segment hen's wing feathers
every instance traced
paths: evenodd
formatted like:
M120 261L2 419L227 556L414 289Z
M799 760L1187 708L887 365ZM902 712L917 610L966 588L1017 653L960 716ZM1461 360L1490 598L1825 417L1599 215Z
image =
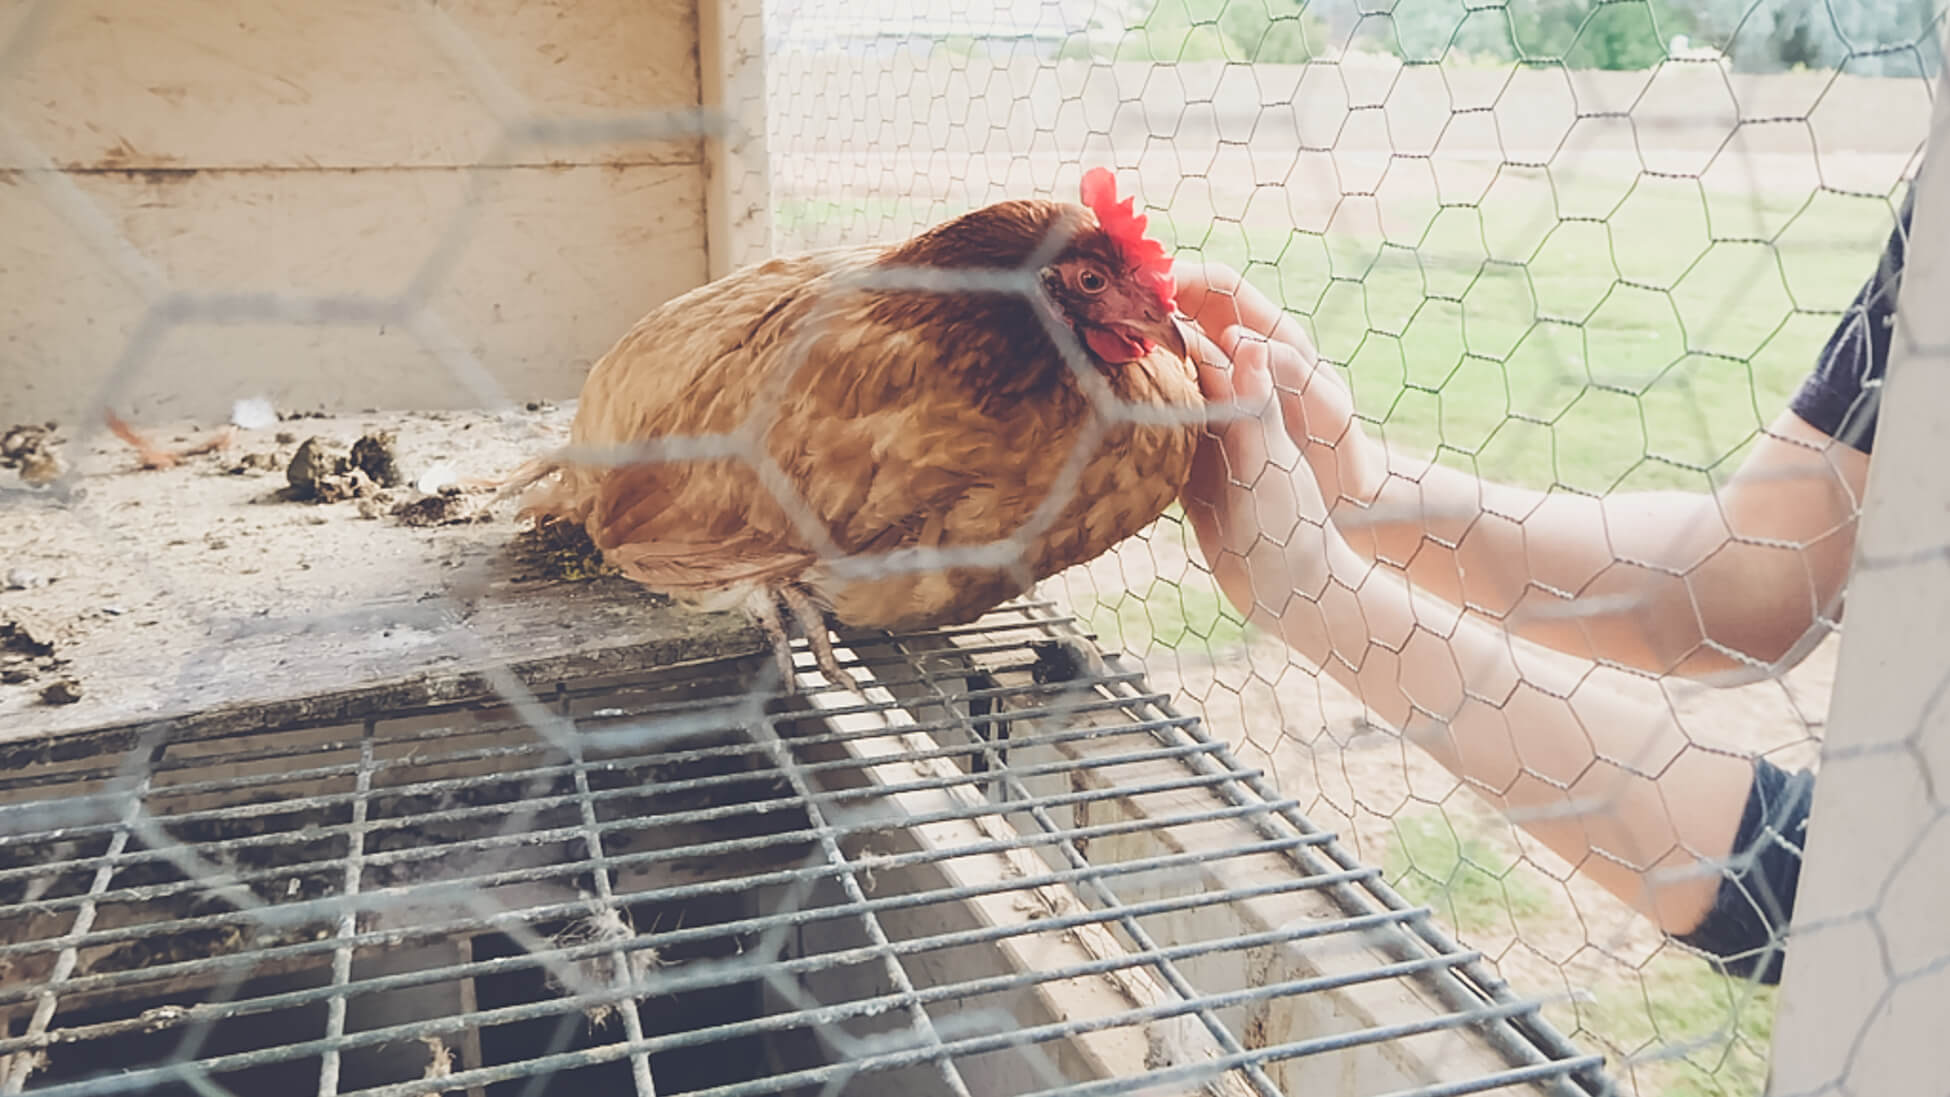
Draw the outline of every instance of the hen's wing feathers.
M716 284L705 298L688 293L646 317L593 369L574 428L575 444L594 448L651 442L650 461L579 469L581 511L592 537L626 573L654 588L675 591L789 577L813 565L824 546L850 553L887 551L942 537L942 525L918 522L914 515L942 513L980 484L965 439L993 441L995 423L949 401L913 399L931 358L943 353L894 320L874 315L841 281L880 253L879 249L849 249L773 261ZM765 452L788 489L785 501L769 490L750 460L699 455L741 429L760 424Z
M586 382L572 436L579 444L613 444L641 438L724 433L739 426L773 378L778 349L841 278L866 266L882 253L879 247L837 249L779 258L745 269L676 297L648 313L594 366Z
M648 443L655 451L633 462L572 466L561 476L559 516L579 521L616 565L648 587L703 601L737 586L803 584L851 623L904 628L972 618L1034 580L1095 555L1157 516L1175 494L1192 453L1190 432L1123 424L1110 426L1058 514L1023 544L1024 524L1044 505L1091 411L1082 392L1034 369L1046 348L963 298L949 312L845 286L845 279L884 254L879 248L859 248L774 260L689 293L652 312L595 366L585 387L572 437L582 447ZM909 548L963 548L1018 541L1020 566L975 563L849 579L820 564L827 553L874 554ZM1196 405L1199 395L1188 365L1173 359L1163 374L1130 367L1113 385L1163 385L1119 394L1139 402ZM964 367L984 363L983 383L1016 387L971 392Z

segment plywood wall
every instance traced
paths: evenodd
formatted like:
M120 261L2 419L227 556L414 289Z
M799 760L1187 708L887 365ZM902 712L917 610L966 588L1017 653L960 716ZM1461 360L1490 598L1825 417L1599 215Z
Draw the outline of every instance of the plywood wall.
M76 416L105 394L122 413L149 418L222 415L236 397L264 394L285 407L446 407L574 395L589 364L647 308L706 279L705 144L698 136L582 142L507 140L525 119L583 119L696 108L700 101L697 0L147 0L76 0L64 4L0 4L0 402L10 419ZM293 320L263 295L331 295L327 308Z

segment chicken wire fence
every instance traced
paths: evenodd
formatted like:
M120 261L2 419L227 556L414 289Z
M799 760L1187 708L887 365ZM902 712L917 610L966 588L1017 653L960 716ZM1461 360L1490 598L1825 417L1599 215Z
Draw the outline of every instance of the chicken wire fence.
M1176 509L1138 538L966 630L848 640L867 698L826 691L803 659L804 703L755 689L750 658L562 682L491 671L464 700L386 702L350 721L288 718L246 728L184 720L40 743L13 753L4 783L5 1091L386 1093L705 1092L1483 1092L1760 1093L1767 1075L1776 992L1687 952L1530 835L1492 787L1458 777L1221 595ZM455 213L406 268L338 292L202 284L157 266L113 202L10 115L42 117L23 81L43 43L70 32L73 4L20 3L2 24L0 119L14 189L64 228L71 263L141 298L76 432L122 404L169 339L186 328L404 329L435 365L417 384L492 406L523 397L496 369L494 338L453 324L447 311L500 168L577 144L726 140L762 180L776 250L894 240L993 200L1073 192L1080 167L1114 165L1175 254L1233 266L1296 319L1411 483L1422 456L1490 481L1591 497L1712 488L1753 448L1875 266L1928 126L1942 14L1932 7L1609 4L1512 7L1164 1L1156 5L883 6L806 3L714 9L763 60L763 99L592 117L538 106L508 81L465 10L406 4L411 23L494 118ZM1691 749L1764 754L1791 768L1817 761L1840 641L1821 637L1731 686L1578 664L1575 690L1653 688ZM127 550L136 524L77 495L73 476L7 491L9 507L60 506L90 536ZM1425 539L1381 563L1431 582L1477 593L1450 546ZM1944 968L1928 937L1859 974L1887 996ZM158 661L164 694L193 699L227 616L217 611L203 649ZM1932 848L1922 830L1893 848L1867 921L1890 939L1891 879ZM1535 590L1472 607L1515 628L1567 591ZM1102 667L1064 666L1072 625L1112 655ZM1335 1054L1383 1044L1396 1070L1365 1076ZM1357 536L1387 514L1337 505L1334 519ZM332 604L292 626L349 627ZM196 587L193 571L156 577L161 589ZM1921 726L1888 750L1921 752ZM221 405L258 390L219 383ZM1477 519L1523 528L1523 511Z
M1417 482L1425 460L1495 482L1595 499L1635 492L1712 490L1766 432L1872 273L1922 152L1935 76L1941 9L1857 6L1165 3L1016 9L1014 22L942 24L844 5L798 5L772 69L780 243L802 246L891 236L1007 194L1058 189L1072 164L1113 163L1132 174L1143 206L1181 257L1229 264L1300 320L1322 358L1350 385L1359 422L1397 453L1393 478ZM1181 515L1169 516L1136 542L1043 588L1113 647L1136 654L1156 688L1172 693L1415 901L1426 902L1516 985L1554 999L1546 1014L1575 1039L1608 1052L1626 1089L1646 1093L1759 1093L1766 1077L1776 993L1679 947L1492 806L1508 788L1459 778L1367 711L1391 686L1384 666L1362 694L1322 675L1220 594ZM1668 718L1698 748L1761 754L1790 769L1816 763L1839 644L1837 612L1809 603L1811 633L1799 650L1722 656L1719 681L1653 672ZM1617 613L1569 584L1476 578L1520 564L1450 550L1485 524L1515 528L1501 551L1526 554L1521 531L1537 502L1469 505L1447 535L1392 541L1381 556L1511 626ZM1664 668L1714 654L1714 639L1681 620L1682 641L1646 636ZM1811 51L1804 65L1769 64L1770 33L1799 19ZM1893 985L1942 963L1940 949L1860 977ZM1383 511L1341 506L1335 518L1348 530L1397 520ZM1610 669L1577 676L1580 689L1605 690ZM1607 565L1656 567L1619 548Z

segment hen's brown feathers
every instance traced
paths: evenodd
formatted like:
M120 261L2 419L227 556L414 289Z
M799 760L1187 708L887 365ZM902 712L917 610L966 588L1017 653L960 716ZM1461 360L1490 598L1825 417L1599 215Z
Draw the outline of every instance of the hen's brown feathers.
M862 285L859 280L917 265L925 269L1020 267L1056 227L1074 236L1070 248L1108 246L1083 208L1030 201L1002 204L986 231L973 214L892 248L840 249L777 259L738 272L666 303L641 320L590 372L572 431L577 458L535 496L531 511L585 524L593 540L624 573L655 589L699 603L734 602L752 590L798 586L847 625L902 629L968 621L1057 571L1094 557L1153 521L1176 496L1190 468L1199 395L1191 365L1162 347L1135 363L1099 367L1111 390L1126 401L1185 409L1184 425L1135 425L1105 420L1087 397L1036 308L1023 296L997 292L936 292ZM939 568L907 552L907 569L848 571L839 559L917 549L966 549L1014 538L1022 549L1012 560ZM1059 481L1078 444L1094 445L1067 487ZM620 448L606 463L589 461L589 451L646 445L635 458ZM1057 509L1037 515L1056 489Z

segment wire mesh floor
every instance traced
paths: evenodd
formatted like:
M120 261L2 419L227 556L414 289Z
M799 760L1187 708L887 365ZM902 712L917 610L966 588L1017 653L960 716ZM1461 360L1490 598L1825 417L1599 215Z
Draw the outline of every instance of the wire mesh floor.
M836 1094L1606 1092L1598 1058L1581 1054L1430 922L1118 662L1100 660L1042 606L1023 605L962 630L857 640L843 653L873 680L867 694L753 692L753 663L730 661L559 685L551 697L416 709L349 725L290 726L200 738L166 738L166 729L47 741L12 751L0 785L0 1077L5 1092L241 1094Z

